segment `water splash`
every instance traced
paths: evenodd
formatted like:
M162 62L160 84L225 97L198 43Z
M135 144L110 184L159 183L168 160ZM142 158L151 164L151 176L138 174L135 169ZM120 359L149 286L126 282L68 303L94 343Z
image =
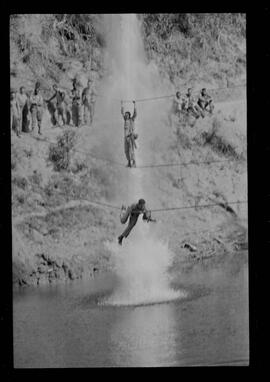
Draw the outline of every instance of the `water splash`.
M113 266L114 272L118 279L118 283L110 297L103 301L103 304L110 305L136 305L158 303L178 299L185 296L185 292L175 290L170 287L170 278L168 270L173 258L173 254L169 251L167 243L160 241L151 233L151 229L147 224L140 221L135 228L130 238L124 242L122 247L114 243L107 243L108 248L112 254Z

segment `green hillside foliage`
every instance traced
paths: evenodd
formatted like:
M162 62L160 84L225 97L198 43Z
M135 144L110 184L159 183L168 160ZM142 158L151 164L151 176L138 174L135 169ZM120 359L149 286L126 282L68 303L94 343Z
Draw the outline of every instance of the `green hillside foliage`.
M245 75L246 63L246 18L245 14L235 14L196 13L192 14L145 14L140 16L142 23L142 30L144 38L145 47L148 59L156 61L163 75L168 75L170 80L175 83L179 79L193 82L197 80L217 82L226 86L232 80Z
M246 15L239 13L235 14L196 13L192 14L139 14L147 59L152 60L158 65L161 75L176 85L184 82L192 84L198 80L227 86L231 82L244 81L246 66ZM103 15L85 14L27 14L27 15L10 15L10 47L11 81L12 85L16 86L19 79L26 86L34 83L37 78L45 89L49 88L53 82L60 82L70 69L70 61L75 61L79 63L78 70L88 72L93 69L101 78L103 74L103 60L106 44L104 36Z
M25 85L31 85L38 79L44 89L48 88L53 81L60 82L64 73L68 71L71 59L81 63L81 69L100 71L102 66L102 56L100 53L104 44L104 39L101 32L101 15L86 15L77 14L73 15L63 14L29 14L25 15L10 15L10 49L11 83L16 86L18 79Z

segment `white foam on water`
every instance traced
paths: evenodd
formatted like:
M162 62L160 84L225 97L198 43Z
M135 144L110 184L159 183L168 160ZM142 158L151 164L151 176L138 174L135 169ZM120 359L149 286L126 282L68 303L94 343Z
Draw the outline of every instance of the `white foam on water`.
M117 277L118 283L112 294L101 303L108 305L133 305L150 304L175 300L186 296L186 292L175 290L170 287L171 279L168 270L173 259L173 253L169 250L168 245L157 238L151 231L151 227L145 222L139 221L128 238L123 240L123 246L110 242L106 244L112 255L113 270Z

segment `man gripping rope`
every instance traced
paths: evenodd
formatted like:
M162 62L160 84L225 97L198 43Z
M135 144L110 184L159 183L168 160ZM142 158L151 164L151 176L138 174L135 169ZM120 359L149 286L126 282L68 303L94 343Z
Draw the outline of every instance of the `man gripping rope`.
M131 113L128 111L124 112L123 101L121 101L121 113L124 119L124 144L125 154L128 161L128 167L136 167L135 156L135 151L134 153L135 148L137 148L135 140L138 138L138 134L135 134L134 129L134 125L135 119L137 116L137 112L136 108L135 101L133 101L134 107L134 111L132 116L131 118Z
M140 214L143 214L142 220L149 222L156 222L156 220L151 218L151 213L150 211L146 209L145 205L146 203L144 199L139 199L138 203L133 204L127 208L126 209L123 205L120 216L120 220L122 224L125 224L129 217L129 222L127 227L124 231L118 238L118 242L121 246L123 238L127 238L131 231L133 229L137 222L138 218Z

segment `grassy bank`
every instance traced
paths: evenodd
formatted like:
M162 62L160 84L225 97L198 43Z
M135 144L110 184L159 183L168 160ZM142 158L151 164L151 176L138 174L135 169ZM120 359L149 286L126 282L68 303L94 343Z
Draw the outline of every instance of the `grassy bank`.
M206 85L227 86L245 82L246 64L246 19L245 14L228 14L203 13L199 14L147 14L141 15L142 26L145 48L148 59L157 63L162 77L165 77L177 86L193 86L199 83L205 83Z

